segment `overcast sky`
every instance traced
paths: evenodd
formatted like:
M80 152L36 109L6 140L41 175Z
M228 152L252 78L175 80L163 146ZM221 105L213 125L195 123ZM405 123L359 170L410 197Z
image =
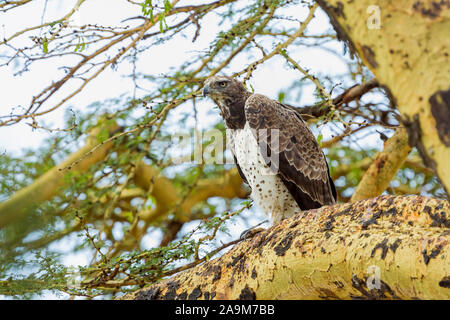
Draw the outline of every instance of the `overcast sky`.
M60 78L63 72L59 67L63 65L72 65L76 60L69 57L34 63L29 71L20 75L13 75L19 70L14 62L7 67L0 68L0 92L1 98L0 115L6 115L19 106L27 107L33 97L52 82ZM200 36L193 44L190 38L178 37L161 46L155 47L144 53L137 64L138 71L143 73L166 74L170 67L176 66L199 50L206 50L220 29L215 15L209 15L203 22ZM116 97L122 94L132 95L133 89L132 80L123 76L131 73L132 67L130 63L124 62L115 70L109 68L93 81L80 93L62 107L42 118L48 128L61 128L64 111L68 108L81 109L94 102ZM125 25L130 22L120 23L126 18L140 15L139 7L132 5L126 1L88 0L72 19L78 24L90 23L111 26ZM279 91L288 87L293 81L302 77L299 72L288 67L282 58L276 57L256 70L250 82L256 92L276 98ZM25 147L36 147L49 133L44 130L32 130L27 120L11 126L0 128L0 150L16 153ZM347 69L340 59L330 53L313 48L300 47L303 49L291 53L300 64L315 74L344 74ZM17 31L30 26L40 24L45 1L36 1L5 14L0 13L1 37L8 37ZM49 21L65 14L76 0L48 0L43 21ZM322 11L317 12L318 19L313 20L308 29L309 33L318 33L329 28L328 20ZM313 86L309 85L302 91L302 99L293 102L299 105L313 102ZM229 67L230 73L240 70L249 62L238 56ZM211 106L211 101L204 100L199 102L201 114L205 115ZM55 102L73 89L73 84L65 87L51 102ZM24 38L13 43L15 47L31 45L31 39ZM297 13L291 12L287 13L300 19L306 16L307 10ZM341 50L342 44L334 44L335 49ZM145 94L138 91L138 95ZM4 49L0 48L0 54Z

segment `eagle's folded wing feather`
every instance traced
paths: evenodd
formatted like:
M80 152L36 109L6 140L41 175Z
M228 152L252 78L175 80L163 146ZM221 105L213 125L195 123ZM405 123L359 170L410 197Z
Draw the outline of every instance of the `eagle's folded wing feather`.
M285 107L276 101L259 94L254 94L247 99L245 106L245 115L248 123L259 144L262 155L268 165L272 165L301 208L305 210L319 207L328 204L334 204L336 197L336 192L332 181L329 175L329 169L324 155L314 136L302 119L294 110ZM278 154L278 165L270 160L277 159ZM277 134L279 139L275 139ZM269 129L278 129L277 131Z

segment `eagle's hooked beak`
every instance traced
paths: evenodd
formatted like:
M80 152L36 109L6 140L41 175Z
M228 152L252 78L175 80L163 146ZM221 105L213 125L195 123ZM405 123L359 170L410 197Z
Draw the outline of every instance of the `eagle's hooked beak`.
M205 97L210 93L210 87L207 85L205 85L202 92L204 98Z

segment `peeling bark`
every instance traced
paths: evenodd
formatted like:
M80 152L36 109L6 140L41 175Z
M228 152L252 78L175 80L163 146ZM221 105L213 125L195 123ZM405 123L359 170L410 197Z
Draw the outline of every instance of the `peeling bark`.
M316 0L328 15L340 39L346 42L351 51L357 53L383 86L389 89L407 126L411 144L417 147L425 163L437 174L447 191L450 191L450 154L449 140L450 106L449 96L450 84L449 70L450 38L447 33L450 28L450 1L414 0L385 1L377 0L342 1L336 0ZM369 8L379 8L380 18L380 28L375 28L367 23L371 17Z
M450 299L449 278L450 274L449 219L450 210L448 201L418 196L382 196L377 198L350 203L324 207L304 212L285 220L278 224L237 245L223 256L127 295L122 299L413 299Z

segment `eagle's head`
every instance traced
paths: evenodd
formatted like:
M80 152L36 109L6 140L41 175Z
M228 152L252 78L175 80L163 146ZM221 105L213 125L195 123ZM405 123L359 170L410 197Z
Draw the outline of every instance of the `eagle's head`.
M251 93L247 91L243 84L237 80L226 76L212 76L205 81L203 91L203 96L208 96L216 103L220 110L221 114L225 121L227 126L234 129L241 128L245 125L245 116L244 112L245 102Z
M237 97L241 96L243 92L246 92L244 85L236 79L226 76L212 76L205 81L203 91L203 97L209 96L216 101L233 101Z

